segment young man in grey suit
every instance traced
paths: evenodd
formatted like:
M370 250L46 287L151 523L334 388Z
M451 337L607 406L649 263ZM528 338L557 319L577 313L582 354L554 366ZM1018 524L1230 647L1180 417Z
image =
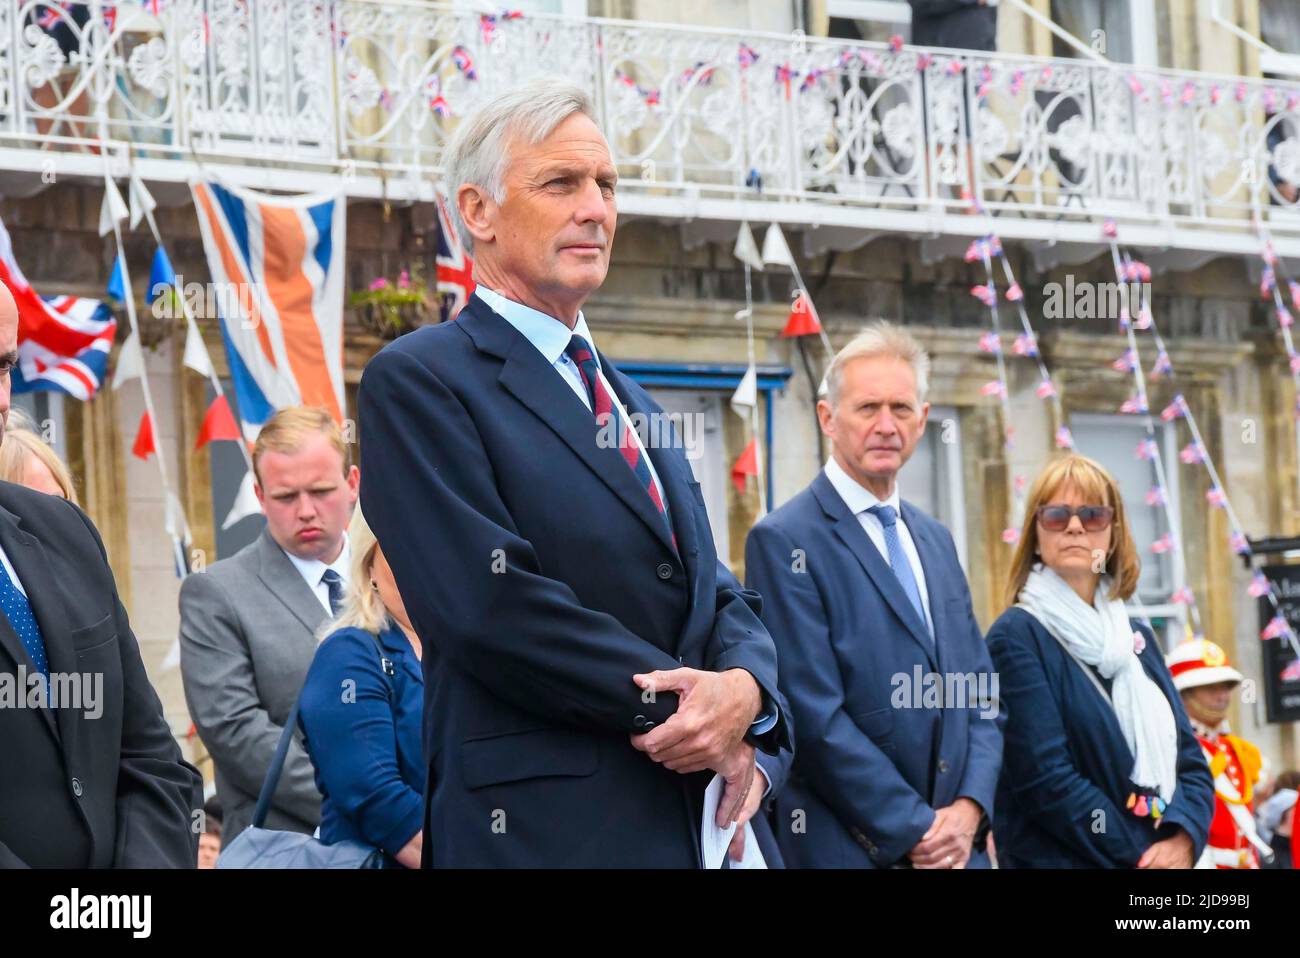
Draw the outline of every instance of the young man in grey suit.
M181 592L181 667L187 703L198 733L214 759L218 794L225 809L222 840L226 844L250 824L254 806L280 736L316 651L316 630L337 612L342 602L351 557L345 531L358 495L359 470L347 464L347 450L339 427L324 410L299 407L279 411L263 426L253 452L256 490L268 523L256 542L185 580ZM266 823L271 828L311 833L319 823L320 800L310 759L295 735Z

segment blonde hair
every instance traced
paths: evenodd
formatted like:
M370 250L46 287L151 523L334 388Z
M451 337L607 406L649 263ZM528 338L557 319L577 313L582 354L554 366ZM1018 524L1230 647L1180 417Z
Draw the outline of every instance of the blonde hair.
M343 472L347 472L349 454L340 426L324 408L299 406L282 409L273 414L262 427L255 442L252 457L255 478L261 483L259 467L262 456L271 451L288 454L298 451L306 439L313 434L323 435L343 459Z
M12 416L16 410L11 410L11 418L0 446L0 480L22 484L27 462L30 457L34 457L47 467L61 491L62 497L74 504L78 503L74 482L69 469L56 453L35 431L35 425L26 415Z
M844 368L852 361L865 358L888 357L908 363L915 372L917 403L924 403L928 388L930 361L928 354L918 341L904 329L892 323L881 321L867 326L835 355L825 375L828 400L832 408L838 404Z
M344 628L356 628L376 635L390 627L392 621L377 591L371 583L371 574L378 546L377 539L358 505L354 510L348 529L348 538L351 551L349 575L342 608L338 617L325 623L318 631L317 638L321 640L334 631Z
M1129 529L1118 485L1105 467L1093 459L1070 452L1050 461L1031 486L1026 504L1024 526L1013 557L1010 577L1005 594L1007 606L1015 605L1032 568L1039 562L1037 511L1069 483L1089 502L1114 508L1110 549L1104 571L1113 579L1109 598L1127 600L1136 590L1140 573L1140 561L1135 543Z

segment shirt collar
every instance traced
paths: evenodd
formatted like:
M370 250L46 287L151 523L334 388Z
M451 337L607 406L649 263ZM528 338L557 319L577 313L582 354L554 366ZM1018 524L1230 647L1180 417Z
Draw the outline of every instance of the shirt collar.
M595 345L583 314L580 310L573 330L556 318L533 308L519 303L480 284L475 291L486 305L507 321L539 351L550 365L554 365L564 353L573 335L581 335L595 350Z
M1226 718L1218 725L1213 727L1206 724L1193 717L1189 713L1188 718L1195 734L1202 738L1215 739L1221 735L1230 733L1228 722Z
M896 515L901 515L901 497L896 483L890 496L886 500L881 500L850 476L832 456L828 460L824 470L829 481L851 511L855 516L879 504L886 504L892 506Z
M346 584L349 577L350 553L350 542L345 531L343 541L343 545L338 556L333 563L328 564L318 559L304 559L284 550L285 554L302 576L309 586L314 589L319 584L326 570L331 569L335 570Z

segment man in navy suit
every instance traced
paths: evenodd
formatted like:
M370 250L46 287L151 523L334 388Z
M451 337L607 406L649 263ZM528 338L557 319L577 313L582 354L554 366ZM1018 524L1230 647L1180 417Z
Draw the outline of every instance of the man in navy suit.
M542 80L497 96L461 122L444 158L457 228L475 257L476 292L455 321L405 335L382 351L364 371L359 401L364 510L378 536L426 654L425 748L429 764L423 846L426 866L580 866L700 867L704 792L716 772L726 780L716 821L731 822L752 813L766 785L755 779L755 746L773 754L790 742L777 702L776 651L757 614L759 604L717 560L701 495L679 442L665 441L661 427L638 436L636 423L663 423L661 408L596 350L580 306L606 277L616 220L614 164L586 93L562 80Z
M774 820L778 842L787 867L887 867L952 868L988 864L982 849L1001 760L994 676L951 536L941 525L898 497L896 474L911 456L926 426L928 357L911 335L889 324L875 324L836 355L827 374L827 396L817 406L821 428L831 441L832 457L809 487L754 526L746 545L747 584L763 596L762 617L778 647L781 690L789 701L796 741L790 784L777 796Z

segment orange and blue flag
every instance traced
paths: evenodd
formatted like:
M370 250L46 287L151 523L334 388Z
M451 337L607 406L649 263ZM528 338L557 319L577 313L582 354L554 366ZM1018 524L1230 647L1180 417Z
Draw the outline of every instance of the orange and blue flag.
M343 296L346 204L342 195L272 196L213 182L192 182L192 190L210 272L242 430L250 441L276 410L299 405L322 407L341 423L345 407L343 373Z

